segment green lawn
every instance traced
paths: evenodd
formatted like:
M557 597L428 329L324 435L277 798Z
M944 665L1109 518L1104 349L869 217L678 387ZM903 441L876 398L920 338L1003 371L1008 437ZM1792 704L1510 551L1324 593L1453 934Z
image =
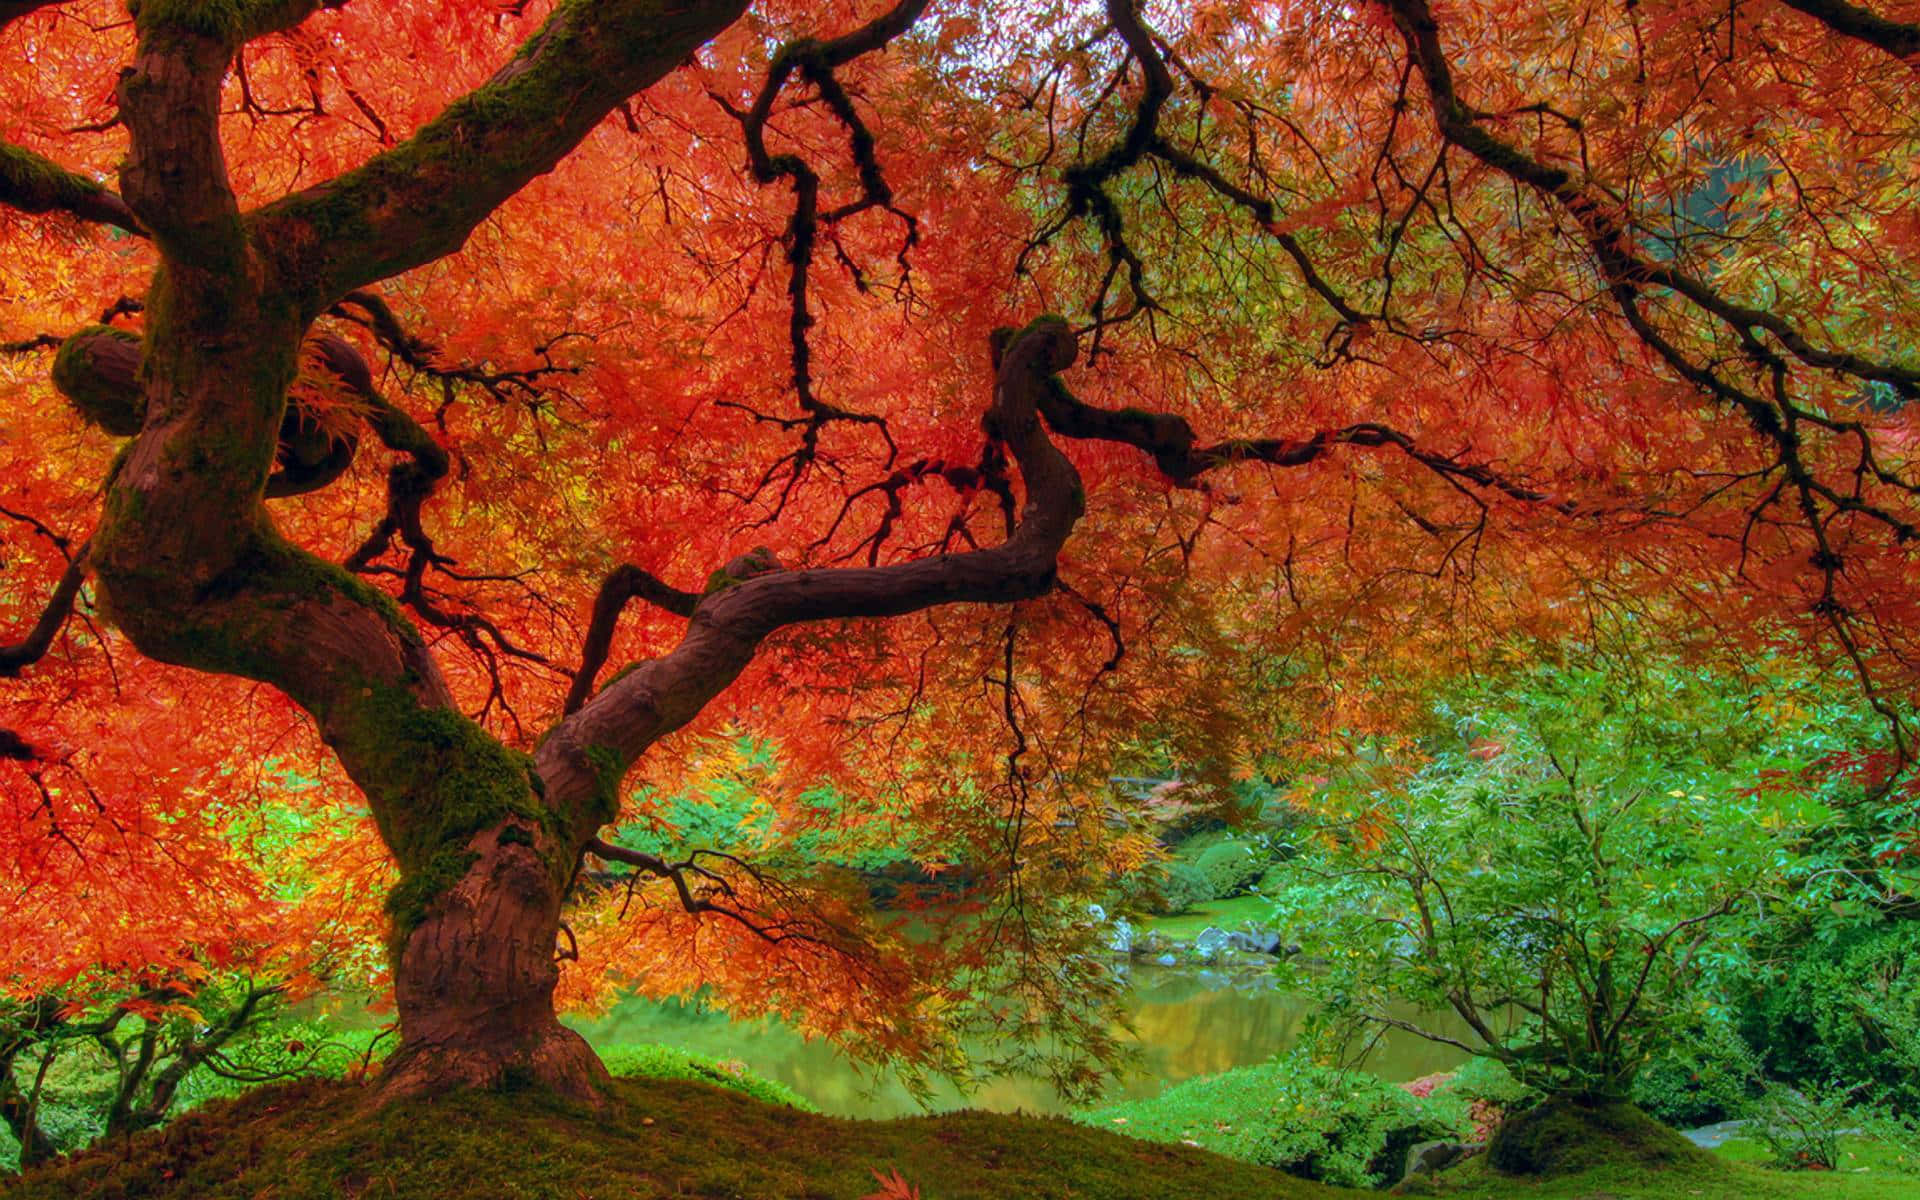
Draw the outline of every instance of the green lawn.
M1744 1200L1913 1200L1920 1195L1920 1174L1785 1171L1712 1157L1708 1161L1653 1170L1639 1165L1604 1166L1557 1179L1528 1182L1494 1175L1477 1159L1444 1174L1411 1194L1452 1197L1458 1200Z
M1244 929L1248 920L1260 925L1271 923L1275 906L1271 901L1258 895L1246 895L1199 904L1187 912L1175 915L1155 917L1141 921L1138 926L1142 932L1153 930L1167 937L1188 942L1211 925L1229 931Z

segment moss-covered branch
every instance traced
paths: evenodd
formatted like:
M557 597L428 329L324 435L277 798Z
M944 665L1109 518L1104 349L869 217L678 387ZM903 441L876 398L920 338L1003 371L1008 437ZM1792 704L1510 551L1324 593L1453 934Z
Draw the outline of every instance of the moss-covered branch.
M65 169L39 155L8 143L0 143L0 203L28 213L61 212L85 221L113 226L144 237L138 221L122 199L99 183ZM0 10L0 24L4 24L4 10Z
M183 268L205 270L215 291L230 291L243 267L245 241L220 139L220 91L236 42L225 26L236 20L237 0L205 5L187 0L148 0L135 8L139 42L131 65L120 73L117 91L122 121L129 134L129 151L121 166L122 197L159 244L169 264L176 269L176 284L191 289L198 283Z
M283 199L254 214L259 242L279 261L282 284L301 298L309 315L317 314L352 290L456 251L479 222L532 179L548 171L618 104L664 76L745 11L742 0L671 3L660 0L564 0L545 23L486 84L454 103L412 138L341 176Z

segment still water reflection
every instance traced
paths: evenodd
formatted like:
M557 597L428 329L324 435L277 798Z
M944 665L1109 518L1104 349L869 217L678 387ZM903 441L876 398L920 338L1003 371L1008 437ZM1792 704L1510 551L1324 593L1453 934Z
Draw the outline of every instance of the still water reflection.
M1133 967L1127 1006L1140 1052L1135 1069L1109 1088L1109 1100L1155 1095L1175 1081L1263 1061L1294 1043L1311 1003L1262 985L1260 978L1235 980L1215 972ZM787 1027L765 1023L735 1024L723 1015L677 1005L630 999L599 1019L571 1021L592 1043L657 1042L722 1059L738 1060L757 1073L785 1083L829 1114L868 1117L906 1115L923 1111L898 1082L855 1069L827 1043L806 1041ZM974 1107L1000 1111L1061 1112L1068 1107L1043 1081L1002 1078L966 1096L944 1083L936 1087L934 1108ZM1389 1080L1402 1081L1455 1066L1461 1057L1456 1051L1395 1031L1375 1046L1363 1066Z

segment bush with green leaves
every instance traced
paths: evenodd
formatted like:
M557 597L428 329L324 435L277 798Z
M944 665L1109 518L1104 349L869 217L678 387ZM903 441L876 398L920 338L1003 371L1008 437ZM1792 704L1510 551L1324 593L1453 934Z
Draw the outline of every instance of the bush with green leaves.
M1909 918L1838 931L1803 944L1783 978L1764 992L1744 1016L1748 1034L1761 1047L1769 1074L1805 1085L1841 1088L1855 1093L1859 1099L1911 1113L1920 1113L1920 921Z
M1840 1138L1849 1130L1852 1118L1844 1095L1837 1093L1809 1093L1781 1085L1772 1085L1746 1111L1749 1130L1765 1144L1777 1164L1788 1167L1833 1170L1840 1164Z
M336 1030L322 1022L289 1018L280 1006L278 986L235 977L217 977L199 982L191 997L176 986L157 985L96 997L90 1006L51 995L0 1004L0 1168L15 1170L56 1154L82 1149L108 1135L124 1134L157 1125L210 1099L235 1095L264 1083L309 1076L342 1076L369 1059L378 1033Z
M1636 1074L1628 1096L1636 1106L1663 1123L1683 1130L1739 1117L1760 1091L1762 1077L1758 1059L1740 1036L1725 1021L1711 1021L1695 1033L1656 1051Z
M1215 898L1212 882L1193 864L1178 858L1148 865L1128 873L1116 880L1109 895L1109 907L1118 912L1157 915L1173 915L1190 911L1196 906Z
M1259 880L1269 865L1267 857L1250 842L1237 839L1221 840L1204 849L1193 858L1193 866L1206 881L1213 899L1224 899L1243 894Z
M1444 1084L1436 1090L1442 1095L1452 1095L1469 1102L1481 1102L1506 1110L1526 1105L1538 1098L1538 1093L1515 1079L1505 1066L1490 1058L1474 1056L1452 1071Z
M1074 1115L1077 1122L1147 1140L1188 1144L1306 1178L1351 1187L1380 1186L1398 1181L1407 1149L1421 1141L1463 1136L1469 1124L1465 1103L1447 1096L1417 1098L1402 1088L1362 1072L1338 1070L1316 1064L1294 1052L1266 1063L1185 1081L1154 1098L1123 1103Z
M1327 816L1324 833L1278 871L1277 920L1301 939L1304 953L1279 967L1292 985L1323 1000L1316 1026L1336 1039L1396 1026L1498 1060L1521 1082L1546 1094L1608 1100L1627 1097L1640 1068L1702 1025L1731 1017L1727 995L1759 969L1752 952L1764 930L1812 901L1801 882L1821 871L1820 849L1808 835L1833 815L1795 773L1821 750L1812 712L1787 720L1767 692L1651 657L1618 670L1571 664L1483 682L1436 705L1433 729L1400 766L1378 754L1348 772L1332 771L1309 801ZM1429 1021L1408 1016L1408 1008L1440 1015Z

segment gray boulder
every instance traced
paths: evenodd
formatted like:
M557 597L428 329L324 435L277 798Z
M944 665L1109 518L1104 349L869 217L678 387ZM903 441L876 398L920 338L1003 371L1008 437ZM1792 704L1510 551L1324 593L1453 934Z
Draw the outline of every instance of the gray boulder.
M1232 946L1232 935L1216 927L1209 926L1196 936L1192 944L1192 951L1195 957L1203 961L1211 962Z
M1425 1174L1433 1174L1445 1169L1482 1150L1483 1146L1477 1143L1462 1143L1450 1141L1435 1140L1416 1143L1408 1149L1402 1180Z

